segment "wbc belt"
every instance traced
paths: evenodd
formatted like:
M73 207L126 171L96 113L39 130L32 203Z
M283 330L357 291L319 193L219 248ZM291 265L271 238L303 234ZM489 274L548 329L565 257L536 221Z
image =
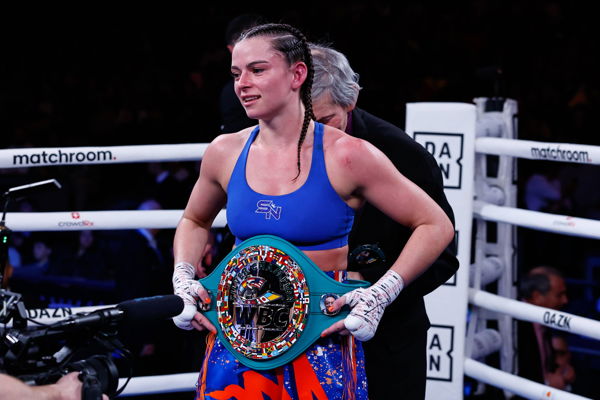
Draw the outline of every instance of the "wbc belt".
M253 369L262 370L275 368L291 361L302 353L320 337L321 332L335 322L347 317L350 308L344 306L340 312L332 313L328 307L333 300L354 289L369 286L368 282L355 280L344 283L335 281L322 271L301 251L286 240L270 235L260 235L245 240L229 253L210 275L199 280L209 293L211 300L209 305L199 304L201 311L217 328L219 338L226 348L243 364Z

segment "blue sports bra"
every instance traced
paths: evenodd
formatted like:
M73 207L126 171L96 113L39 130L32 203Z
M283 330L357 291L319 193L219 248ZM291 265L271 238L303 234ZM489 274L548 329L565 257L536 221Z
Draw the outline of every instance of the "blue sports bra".
M287 240L302 250L319 250L339 248L348 244L348 237L354 218L354 210L341 199L330 183L326 171L323 147L323 125L315 122L313 149L311 167L306 182L298 189L290 193L282 195L266 195L255 192L248 184L246 178L246 166L249 149L259 132L258 125L251 133L236 163L227 188L228 196L226 209L228 225L236 238L236 245L250 237L262 234L271 234Z

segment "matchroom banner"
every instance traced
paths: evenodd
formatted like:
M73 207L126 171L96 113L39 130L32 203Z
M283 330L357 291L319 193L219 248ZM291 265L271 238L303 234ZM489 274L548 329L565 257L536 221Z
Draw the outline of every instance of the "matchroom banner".
M431 324L428 334L427 375L427 385L426 400L444 400L463 399L463 372L466 320L468 300L467 295L470 258L473 199L476 108L474 104L460 103L408 103L406 115L406 132L429 151L438 161L444 181L445 192L454 212L456 223L456 234L460 266L456 275L425 298L427 310Z

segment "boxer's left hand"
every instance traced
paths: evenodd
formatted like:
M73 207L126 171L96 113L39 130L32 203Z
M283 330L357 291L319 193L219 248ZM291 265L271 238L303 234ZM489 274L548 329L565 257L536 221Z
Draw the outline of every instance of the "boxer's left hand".
M352 309L349 315L343 320L337 322L322 332L321 338L335 332L343 335L350 333L359 340L364 341L371 339L374 335L380 320L386 307L394 301L404 287L404 283L400 275L390 269L385 275L369 288L359 288L347 293L335 301L333 305L333 311L339 310L343 305L348 304Z

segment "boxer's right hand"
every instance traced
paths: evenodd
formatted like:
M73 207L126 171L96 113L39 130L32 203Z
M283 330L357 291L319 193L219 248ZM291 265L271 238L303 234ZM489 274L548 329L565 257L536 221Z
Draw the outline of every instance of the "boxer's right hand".
M198 280L195 279L195 268L192 264L185 262L179 262L174 266L173 283L174 293L183 299L184 305L184 309L182 313L173 318L175 325L182 329L189 330L193 329L202 330L207 329L216 334L215 326L203 315L198 310L197 303L200 302L207 304L211 301L207 291Z

